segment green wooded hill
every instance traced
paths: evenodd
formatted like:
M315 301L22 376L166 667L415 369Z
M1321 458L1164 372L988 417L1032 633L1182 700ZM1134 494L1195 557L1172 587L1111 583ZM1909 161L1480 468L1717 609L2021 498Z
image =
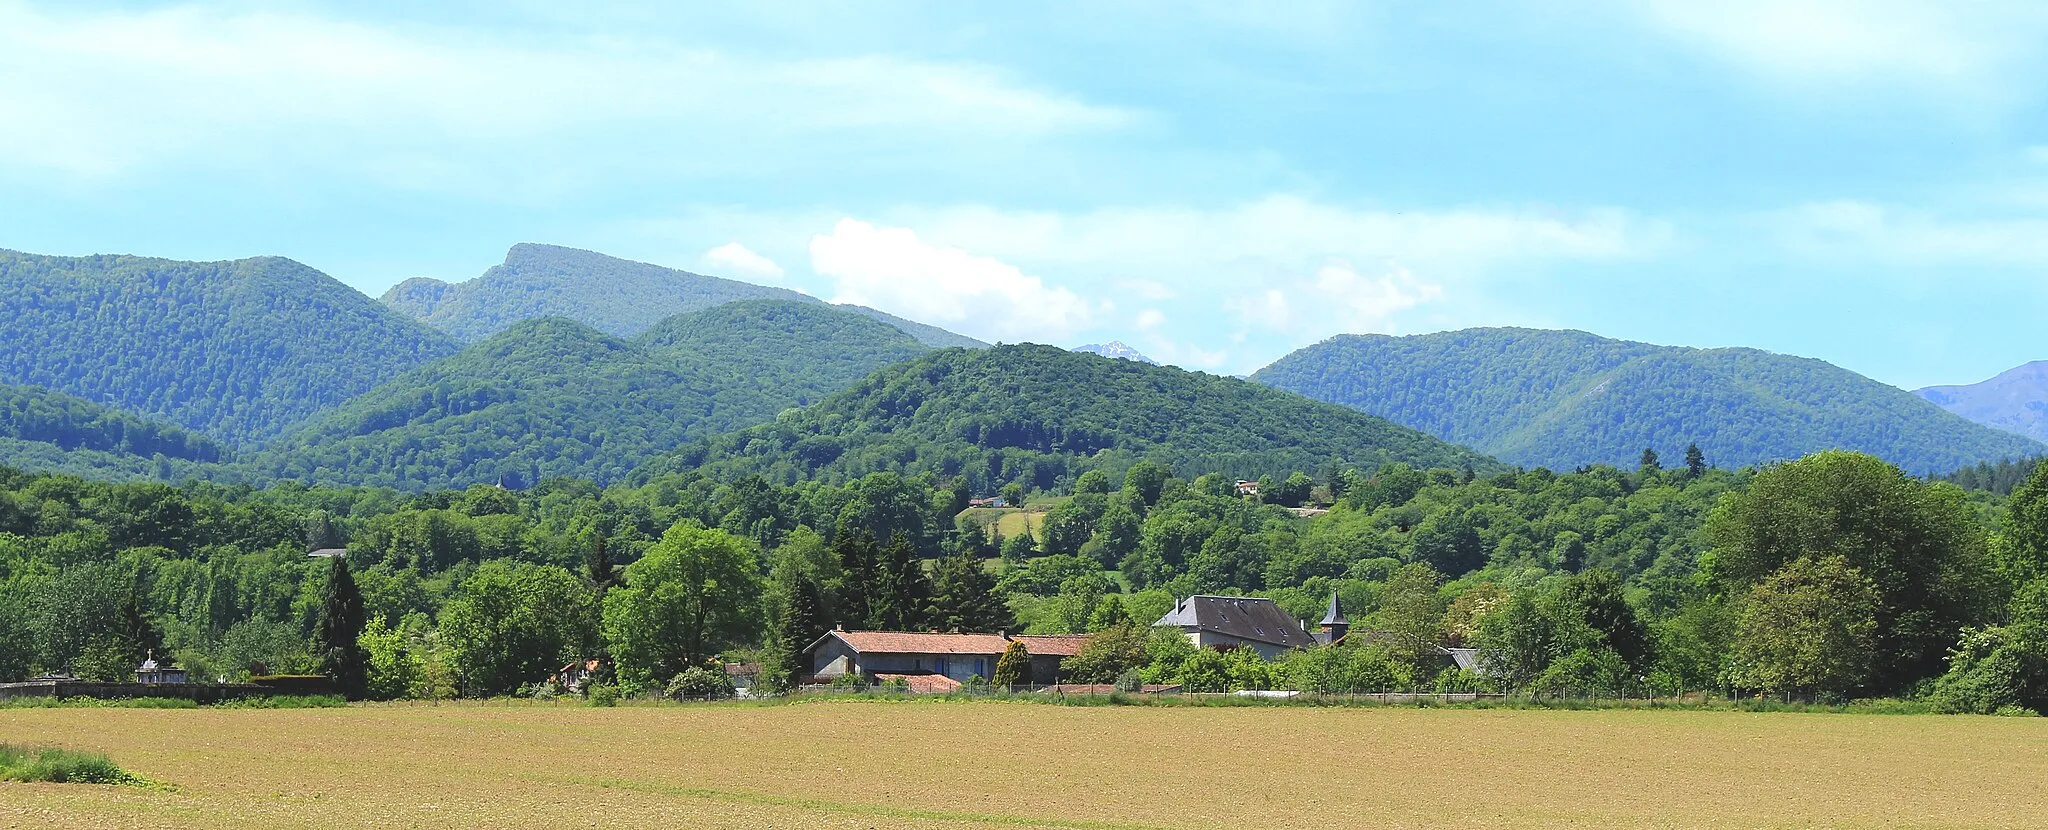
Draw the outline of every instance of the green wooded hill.
M1789 459L1825 449L1847 449L1874 454L1917 474L1946 473L1981 461L2036 456L2048 448L2034 441L1974 424L1912 394L1818 360L1740 348L1696 349L1617 341L1581 332L1493 328L1404 337L1344 335L1297 351L1252 375L1256 382L1368 412L1480 450L1510 463L1568 469L1594 463L1634 467L1644 448L1655 448L1670 465L1694 442L1715 465L1733 466Z
M757 427L707 440L649 464L635 478L702 468L715 475L763 474L779 481L843 481L874 472L963 474L978 491L988 492L1012 480L1047 489L1090 468L1119 469L1146 458L1183 471L1212 471L1247 477L1348 464L1369 470L1394 460L1420 467L1500 469L1492 459L1375 417L1235 379L1027 344L977 350L947 349L881 370L846 391Z
M552 317L569 318L616 337L635 337L670 317L747 299L774 299L823 304L815 298L790 290L719 278L558 246L524 243L512 246L504 261L473 280L452 284L428 278L413 278L393 287L381 299L387 306L423 321L465 342L476 342L524 320ZM894 326L929 345L940 347L986 345L953 333L858 306L841 307Z
M448 337L393 312L346 285L298 262L274 257L203 263L125 256L54 257L0 250L0 383L33 385L74 395L239 444L273 436L322 409L339 404L424 363L453 353L457 346Z
M0 465L22 470L62 473L107 480L184 477L223 460L228 453L218 442L175 426L146 420L69 395L35 387L0 385Z
M753 424L852 384L877 368L922 354L927 349L895 328L821 304L753 299L666 320L642 337L629 342L561 317L524 321L447 358L396 379L318 419L270 447L254 463L261 475L317 482L381 485L411 490L485 483L526 486L545 478L568 476L607 482L650 458L701 437Z

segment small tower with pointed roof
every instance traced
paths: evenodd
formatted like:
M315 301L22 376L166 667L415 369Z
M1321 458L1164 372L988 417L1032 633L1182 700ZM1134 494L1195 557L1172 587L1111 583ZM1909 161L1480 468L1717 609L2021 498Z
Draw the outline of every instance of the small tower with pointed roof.
M1338 595L1333 590L1326 615L1320 622L1314 637L1319 644L1328 645L1334 644L1342 640L1348 632L1349 622L1341 610Z

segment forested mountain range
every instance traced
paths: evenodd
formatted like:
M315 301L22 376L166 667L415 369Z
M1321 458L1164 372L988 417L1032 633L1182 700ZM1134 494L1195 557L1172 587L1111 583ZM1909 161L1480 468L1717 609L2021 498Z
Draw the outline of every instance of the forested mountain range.
M40 386L181 426L237 445L271 437L320 410L337 405L426 362L454 353L454 340L386 308L348 286L300 263L274 257L205 263L122 256L59 257L0 251L0 382Z
M389 382L310 423L267 449L253 464L263 477L415 489L491 482L520 488L551 476L611 481L656 455L701 437L761 422L853 383L874 370L922 354L927 347L888 325L827 305L779 300L745 300L671 318L631 341L614 338L575 321L557 318L523 321L461 352Z
M413 278L393 287L380 299L391 308L419 319L465 342L476 342L523 320L554 316L575 320L614 337L635 337L670 317L745 299L776 299L815 303L823 302L796 291L719 278L558 246L524 243L512 246L503 262L471 280L452 284L429 278ZM933 347L979 347L985 343L857 305L843 308L894 326Z
M947 349L879 371L848 390L754 428L701 442L649 465L635 477L699 468L721 475L764 474L773 479L843 481L874 472L929 472L963 476L982 493L1011 480L1049 490L1091 468L1117 472L1139 459L1245 477L1347 465L1370 471L1388 462L1489 471L1502 467L1485 456L1371 416L1244 381L1024 343L981 350Z
M1917 394L1949 411L1975 422L2040 441L2048 441L2048 361L2034 361L2007 371L1991 379L1972 385L1938 386L1919 389Z
M1820 361L1740 348L1694 349L1611 340L1582 332L1492 328L1413 336L1339 336L1288 355L1252 376L1259 383L1352 407L1477 449L1509 463L1567 469L1598 463L1633 466L1647 447L1672 458L1695 443L1717 464L1735 466L1793 458L1833 447L1874 454L1917 474L1945 473L1986 460L2031 457L2048 450L2038 442L1969 422L1909 393Z

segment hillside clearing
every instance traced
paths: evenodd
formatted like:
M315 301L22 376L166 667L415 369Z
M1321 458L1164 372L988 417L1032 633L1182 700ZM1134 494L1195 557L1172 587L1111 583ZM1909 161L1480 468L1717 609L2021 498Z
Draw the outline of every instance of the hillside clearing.
M140 774L179 785L176 792L27 785L0 785L0 825L54 827L616 826L621 827L1051 827L1090 828L1305 827L2015 827L2048 815L2048 719L1659 712L1078 708L980 703L817 702L799 705L585 708L519 704L363 707L323 710L0 710L0 733L9 740L111 753Z

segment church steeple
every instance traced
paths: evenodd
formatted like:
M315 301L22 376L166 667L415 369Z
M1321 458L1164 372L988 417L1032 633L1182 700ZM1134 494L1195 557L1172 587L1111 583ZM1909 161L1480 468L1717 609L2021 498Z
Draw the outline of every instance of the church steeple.
M1320 623L1315 638L1319 643L1326 645L1333 644L1342 640L1348 632L1349 622L1341 610L1338 595L1333 590L1326 615Z

